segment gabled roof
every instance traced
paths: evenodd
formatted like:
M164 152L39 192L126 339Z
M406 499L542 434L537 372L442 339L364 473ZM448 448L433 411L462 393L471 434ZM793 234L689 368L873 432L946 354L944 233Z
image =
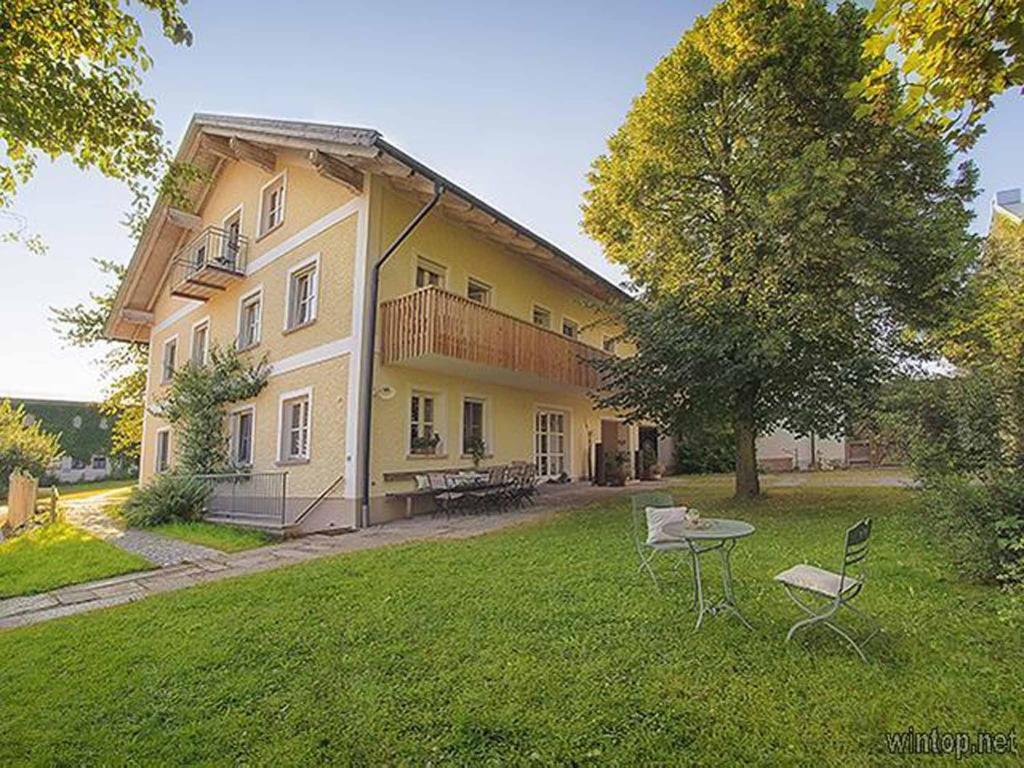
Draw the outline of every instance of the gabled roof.
M358 190L366 174L381 174L398 190L424 200L430 197L438 183L446 190L438 205L443 213L597 297L611 300L628 297L620 288L555 245L520 224L445 177L384 140L379 132L372 129L273 119L198 113L193 117L179 150L178 160L198 166L212 179L223 161L233 159L265 164L276 153L286 153L338 182ZM106 324L106 334L112 338L131 341L144 339L152 319L152 309L167 269L180 240L183 215L160 202L150 215ZM190 189L190 214L200 210L211 183L207 181Z

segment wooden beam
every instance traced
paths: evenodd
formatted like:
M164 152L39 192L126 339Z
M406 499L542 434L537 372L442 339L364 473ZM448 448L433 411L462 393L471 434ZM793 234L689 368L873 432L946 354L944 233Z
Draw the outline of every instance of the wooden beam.
M200 149L220 157L233 160L236 159L234 153L231 148L228 139L220 136L216 136L204 133L201 137L200 142Z
M154 313L136 309L128 308L123 308L120 313L121 319L130 324L145 325L151 325L154 321Z
M320 175L338 183L345 187L354 194L360 194L363 187L363 174L353 168L349 165L337 158L317 150L313 150L308 153L308 159Z
M194 214L173 207L167 209L167 218L170 223L180 228L191 231L197 231L203 229L203 222L202 218Z
M276 170L276 154L270 150L233 135L228 141L230 148L234 153L236 159L258 166L270 174Z

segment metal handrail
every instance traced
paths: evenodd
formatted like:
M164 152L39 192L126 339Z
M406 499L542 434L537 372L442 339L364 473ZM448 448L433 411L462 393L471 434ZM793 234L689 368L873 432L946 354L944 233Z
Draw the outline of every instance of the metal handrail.
M176 253L173 259L174 263L186 267L184 278L197 273L203 269L209 267L239 274L245 274L248 245L248 237L239 233L232 233L225 229L211 225L202 230Z
M314 509L346 478L343 472L312 502L292 521L291 526L299 525L306 516Z

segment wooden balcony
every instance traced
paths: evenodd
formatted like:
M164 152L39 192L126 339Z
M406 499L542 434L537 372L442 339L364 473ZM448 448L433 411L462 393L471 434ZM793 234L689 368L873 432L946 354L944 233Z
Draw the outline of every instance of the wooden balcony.
M382 302L381 347L384 364L398 364L528 388L556 389L561 387L594 388L598 383L598 374L586 361L606 354L578 341L436 287L427 287L406 295ZM460 365L453 367L452 360L460 361Z
M172 295L198 300L206 301L224 290L233 282L245 277L248 243L247 238L236 231L232 232L212 226L204 229L175 255L172 262L169 282Z

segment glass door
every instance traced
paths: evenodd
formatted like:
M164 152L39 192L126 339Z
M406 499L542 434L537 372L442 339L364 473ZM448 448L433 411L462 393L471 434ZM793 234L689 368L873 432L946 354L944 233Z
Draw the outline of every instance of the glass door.
M566 443L565 432L566 415L562 412L541 410L537 412L535 420L535 462L539 476L543 478L557 477L566 471L565 450Z

